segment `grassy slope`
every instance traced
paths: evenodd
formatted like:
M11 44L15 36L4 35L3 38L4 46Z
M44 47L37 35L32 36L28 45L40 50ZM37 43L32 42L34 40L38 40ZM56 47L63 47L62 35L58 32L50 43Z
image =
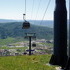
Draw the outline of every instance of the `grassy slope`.
M20 38L15 38L9 37L5 39L0 39L0 45L6 45L18 42L24 41L24 39Z
M10 37L6 39L0 39L0 45L5 45L16 42L15 39L16 38L12 38Z
M33 55L31 56L25 55L23 56L12 56L8 57L10 56L6 57L0 57L0 70L55 70L55 68L53 66L49 66L45 64L48 63L50 59L50 55Z
M33 25L31 24L30 28L28 30L24 29L22 29L22 22L13 22L9 23L5 23L1 24L0 22L0 38L5 37L5 35L8 37L15 37L13 38L18 37L24 37L25 35L25 33L36 33L36 37L42 39L48 39L48 40L53 38L53 29L48 27L42 26Z
M23 49L24 50L28 48L26 47L10 47L12 48L5 46L4 47L0 47L0 49Z

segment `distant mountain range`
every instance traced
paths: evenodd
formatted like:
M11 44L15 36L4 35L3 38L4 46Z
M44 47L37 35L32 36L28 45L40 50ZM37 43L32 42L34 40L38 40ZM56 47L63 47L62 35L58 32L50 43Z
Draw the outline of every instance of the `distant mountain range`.
M17 22L17 20L13 20L5 19L0 19L0 23L4 23L13 22Z
M32 20L28 20L31 24L30 30L29 28L28 30L22 29L22 25L23 21L22 20L16 21L18 20L8 20L0 19L0 40L1 38L4 39L2 38L13 37L24 37L25 35L25 33L29 33L29 32L31 33L35 32L37 37L43 39L52 39L53 37L53 21L48 21L44 20L41 24L41 20L36 20L38 21Z
M53 26L54 22L53 20L42 20L44 21L38 20L26 20L28 21L32 24L42 26L46 26L52 28L54 27L54 24ZM0 19L0 23L4 23L15 22L23 22L23 20L14 20L4 19ZM69 20L68 23L69 25Z
M33 20L30 20L30 23L36 25L42 26L46 26L52 28L53 28L53 21L51 20L46 20L40 21L42 20L35 20L37 21Z
M53 21L51 20L43 20L41 23L41 20L26 20L28 21L32 24L36 25L45 26L52 28L53 28ZM0 23L4 23L15 22L24 22L21 20L14 20L4 19L0 19Z

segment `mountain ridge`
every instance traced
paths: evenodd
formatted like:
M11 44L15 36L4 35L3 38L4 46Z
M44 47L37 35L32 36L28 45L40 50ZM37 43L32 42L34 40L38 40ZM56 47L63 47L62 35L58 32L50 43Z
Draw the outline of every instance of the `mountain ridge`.
M53 28L53 21L51 20L43 20L41 24L41 20L26 20L28 21L32 24L42 26L46 26L52 28ZM17 20L5 19L0 19L0 23L4 23L17 22L23 22L23 20Z
M14 37L24 37L25 35L25 33L36 33L37 38L44 39L52 39L53 37L52 38L53 34L53 29L48 27L40 26L32 24L31 23L31 27L28 29L22 29L22 24L24 23L20 22L13 22L6 24L7 23L2 23L4 24L0 23L0 38Z

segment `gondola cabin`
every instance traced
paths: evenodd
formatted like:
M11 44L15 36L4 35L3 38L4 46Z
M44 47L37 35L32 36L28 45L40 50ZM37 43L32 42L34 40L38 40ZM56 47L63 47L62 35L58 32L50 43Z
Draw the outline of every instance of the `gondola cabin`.
M35 47L36 47L36 43L33 43L32 46Z
M22 29L26 29L30 28L30 23L28 21L24 21L22 27Z

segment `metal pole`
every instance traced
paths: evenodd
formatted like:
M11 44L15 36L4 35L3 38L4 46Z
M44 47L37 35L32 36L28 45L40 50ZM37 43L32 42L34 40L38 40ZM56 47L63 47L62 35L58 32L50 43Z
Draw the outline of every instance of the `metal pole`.
M69 14L69 41L68 52L68 59L66 67L64 70L70 70L70 13ZM69 3L69 7L70 8L70 5ZM68 2L70 3L70 1ZM69 12L70 10L70 9L69 9Z
M56 7L54 13L54 52L51 58L50 63L50 64L54 65L58 65L62 67L63 68L64 68L67 62L67 15L66 4L66 0L56 0Z
M31 35L29 38L29 55L31 55Z
M69 58L70 56L70 10L69 12ZM69 2L69 11L70 9L70 0Z

